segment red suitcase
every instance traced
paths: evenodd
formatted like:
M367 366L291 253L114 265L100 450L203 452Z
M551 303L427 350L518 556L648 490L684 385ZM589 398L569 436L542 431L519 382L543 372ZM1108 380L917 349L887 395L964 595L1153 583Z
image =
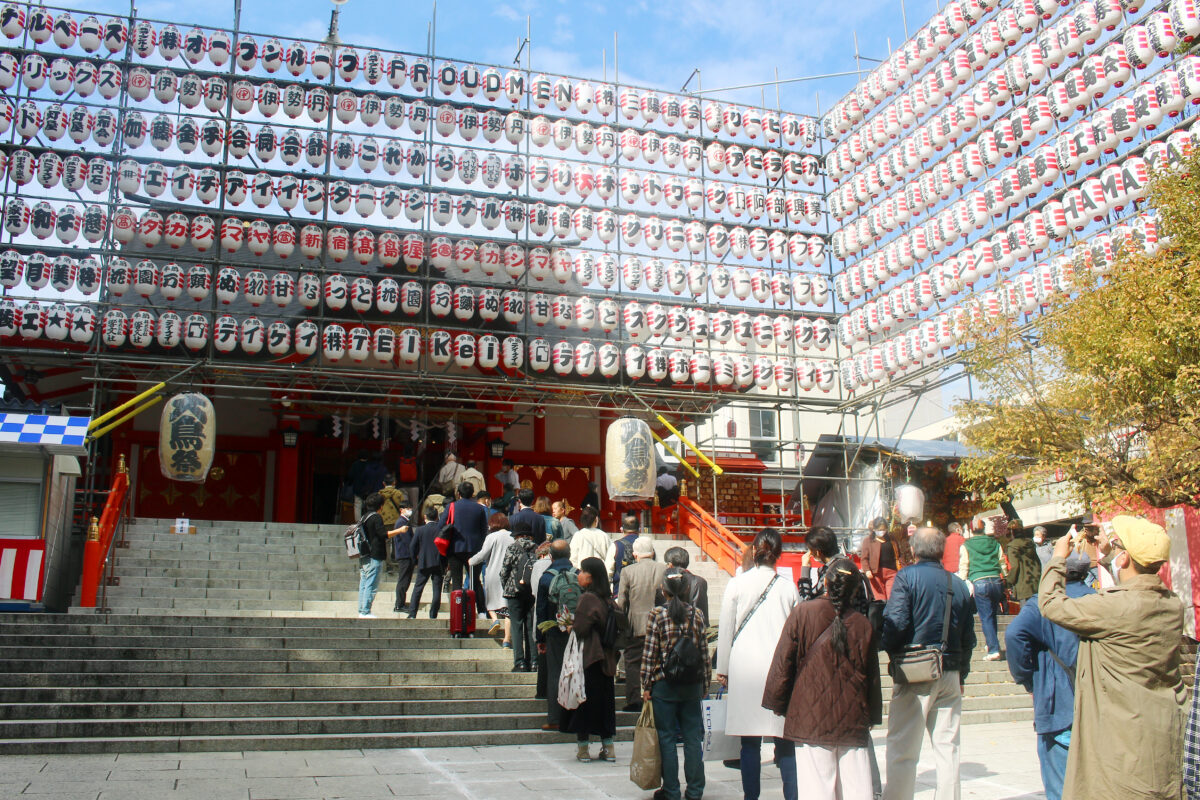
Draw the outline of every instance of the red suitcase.
M474 634L476 627L476 620L477 614L475 593L470 587L470 568L465 569L464 584L462 589L452 591L450 597L450 633L453 638L469 638Z

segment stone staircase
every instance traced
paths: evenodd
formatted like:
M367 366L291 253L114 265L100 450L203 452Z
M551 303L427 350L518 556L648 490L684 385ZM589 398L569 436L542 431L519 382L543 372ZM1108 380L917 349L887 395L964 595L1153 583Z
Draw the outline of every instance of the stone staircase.
M511 672L511 653L483 632L467 641L448 638L446 619L395 619L391 611L394 583L385 579L375 608L381 619L357 620L355 566L341 547L341 526L203 525L190 537L171 534L166 520L138 520L129 527L129 548L115 551L118 586L108 587L108 615L77 608L67 615L0 614L0 749L8 753L284 750L510 744L566 740L541 731L545 702L534 698L535 675ZM980 648L967 684L963 723L1031 719L1028 696L1010 681L1004 663L983 662ZM710 579L710 605L717 610L726 579L689 544L694 571ZM618 712L619 734L628 739L636 715ZM884 698L890 697L890 680L884 675ZM660 551L679 542L658 541Z

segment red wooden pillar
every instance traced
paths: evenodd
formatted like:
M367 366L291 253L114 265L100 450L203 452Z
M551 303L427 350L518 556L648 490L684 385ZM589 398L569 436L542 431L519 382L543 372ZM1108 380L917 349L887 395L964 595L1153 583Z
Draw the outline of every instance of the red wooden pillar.
M279 428L273 436L276 452L274 507L273 521L292 523L297 522L297 517L300 469L299 434L298 418L285 416Z

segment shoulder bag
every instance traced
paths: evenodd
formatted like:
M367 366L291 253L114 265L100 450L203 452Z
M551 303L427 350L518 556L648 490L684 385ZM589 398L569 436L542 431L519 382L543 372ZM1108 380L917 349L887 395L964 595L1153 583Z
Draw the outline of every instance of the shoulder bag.
M765 600L774 585L779 578L777 572L768 583L752 608L741 621L734 632L730 645L731 650L736 640L751 618Z
M452 538L457 532L454 523L454 503L448 505L447 519L447 523L440 531L434 541L434 543L441 556L446 557L448 553Z
M889 671L894 681L899 684L921 684L938 680L944 672L943 659L947 646L951 615L953 595L953 575L947 570L947 587L941 641L937 646L929 645L911 648L891 657Z

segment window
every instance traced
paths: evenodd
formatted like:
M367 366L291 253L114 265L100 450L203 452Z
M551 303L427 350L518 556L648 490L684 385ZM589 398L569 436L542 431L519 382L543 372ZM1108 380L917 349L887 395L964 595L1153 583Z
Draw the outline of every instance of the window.
M0 507L5 511L0 517L0 537L24 538L35 537L40 534L42 487L44 463L40 457L7 455L4 467L0 472Z
M750 435L750 449L758 458L765 462L772 463L778 461L777 412L772 409L749 409Z

